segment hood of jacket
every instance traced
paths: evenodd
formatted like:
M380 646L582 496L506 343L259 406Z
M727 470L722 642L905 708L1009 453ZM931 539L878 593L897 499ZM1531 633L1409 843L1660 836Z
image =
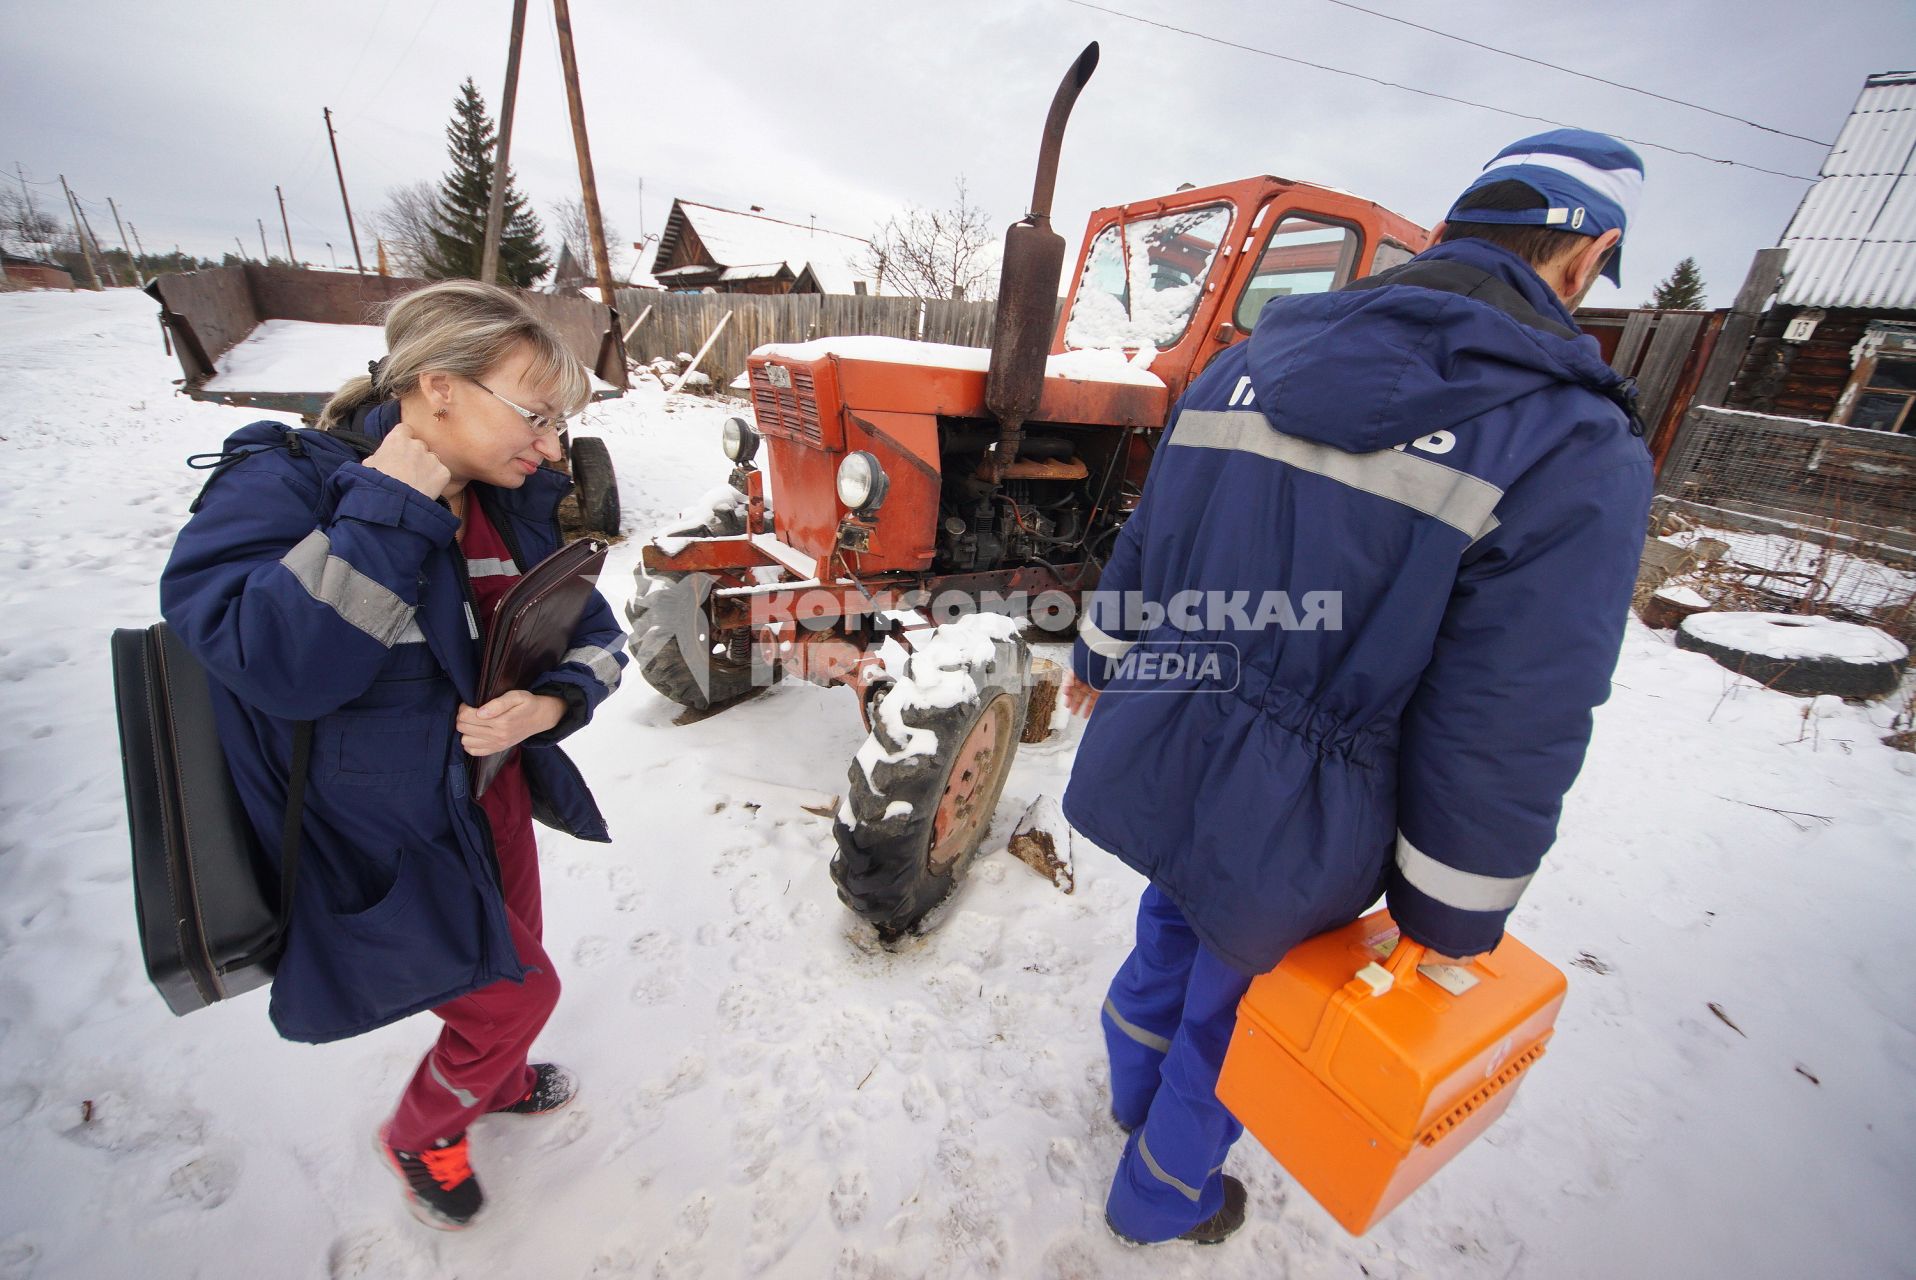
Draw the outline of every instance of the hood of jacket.
M1555 384L1584 387L1610 400L1627 400L1629 385L1604 362L1595 339L1579 332L1561 300L1521 258L1482 240L1466 239L1433 247L1404 265L1330 293L1278 298L1267 304L1248 342L1247 364L1256 403L1276 430L1354 453L1375 452L1444 430Z

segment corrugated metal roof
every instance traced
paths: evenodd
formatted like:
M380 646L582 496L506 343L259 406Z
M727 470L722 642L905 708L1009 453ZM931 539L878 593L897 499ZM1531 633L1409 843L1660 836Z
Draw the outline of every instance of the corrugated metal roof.
M1916 71L1871 75L1821 170L1821 179L1806 195L1779 243L1791 251L1777 302L1786 305L1916 311L1916 176L1910 172L1916 151Z

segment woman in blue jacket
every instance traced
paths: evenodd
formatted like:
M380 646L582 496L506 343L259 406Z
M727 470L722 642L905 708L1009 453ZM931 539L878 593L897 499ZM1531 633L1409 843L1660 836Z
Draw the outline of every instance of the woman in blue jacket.
M426 287L392 305L385 324L389 353L334 395L315 433L259 422L236 433L175 547L161 583L163 616L209 671L227 763L264 848L278 850L301 725L311 724L292 917L273 986L271 1016L284 1037L316 1043L352 1036L429 1008L445 1023L378 1140L422 1221L449 1230L467 1225L484 1201L468 1160L468 1122L486 1112L543 1113L569 1102L575 1082L552 1063L529 1064L527 1051L557 1002L560 984L544 947L533 816L582 840L610 839L582 777L556 743L584 723L619 682L625 640L606 603L595 595L558 667L524 688L477 706L480 636L504 589L561 543L554 513L570 482L549 464L560 458L558 426L588 400L588 375L555 333L510 291L460 280ZM482 800L468 794L465 757L515 752Z

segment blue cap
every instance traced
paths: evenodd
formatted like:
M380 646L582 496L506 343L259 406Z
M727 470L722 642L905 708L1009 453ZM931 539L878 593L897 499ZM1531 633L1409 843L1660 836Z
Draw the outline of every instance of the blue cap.
M1623 232L1643 186L1644 166L1636 151L1614 137L1592 131L1564 128L1524 138L1503 148L1446 214L1446 222L1544 226L1594 238L1613 228ZM1470 194L1497 182L1519 181L1543 198L1545 207L1523 210L1462 209L1458 207ZM1620 283L1621 240L1602 272L1612 283Z

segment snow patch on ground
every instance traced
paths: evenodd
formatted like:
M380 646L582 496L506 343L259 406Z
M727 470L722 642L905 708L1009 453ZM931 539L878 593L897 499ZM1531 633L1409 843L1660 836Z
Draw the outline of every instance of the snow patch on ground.
M412 1222L369 1140L438 1028L427 1015L334 1046L293 1046L272 1035L262 992L175 1020L144 978L135 935L107 651L108 631L154 620L157 575L203 475L182 464L262 414L178 397L149 298L121 291L0 296L0 843L0 1270L51 1280L109 1277L765 1277L769 1280L1199 1280L1370 1276L1382 1280L1612 1280L1620 1276L1879 1277L1907 1274L1915 1252L1916 970L1895 958L1916 907L1916 757L1882 746L1893 709L1768 692L1632 622L1588 761L1567 800L1558 843L1513 917L1512 932L1569 974L1570 990L1551 1048L1500 1122L1364 1239L1350 1239L1250 1140L1226 1164L1252 1194L1247 1228L1219 1248L1122 1246L1104 1230L1102 1200L1125 1139L1110 1120L1098 1007L1131 936L1140 878L1081 839L1070 897L999 852L1020 813L1063 790L1082 724L1018 753L987 845L934 932L887 952L838 904L827 870L834 844L822 801L846 792L850 756L866 735L850 695L794 683L687 726L635 673L569 746L606 811L614 844L582 844L541 829L547 940L566 992L536 1051L580 1072L581 1099L558 1117L482 1119L472 1141L490 1205L472 1231L444 1236ZM612 450L629 533L657 528L725 478L719 428L737 404L670 400L655 388L587 409L584 427ZM615 543L600 587L621 607L644 539Z
M1897 639L1875 628L1815 616L1744 612L1713 612L1690 616L1682 622L1681 629L1696 639L1733 648L1741 652L1783 660L1833 660L1862 663L1896 662L1908 657L1908 649Z

